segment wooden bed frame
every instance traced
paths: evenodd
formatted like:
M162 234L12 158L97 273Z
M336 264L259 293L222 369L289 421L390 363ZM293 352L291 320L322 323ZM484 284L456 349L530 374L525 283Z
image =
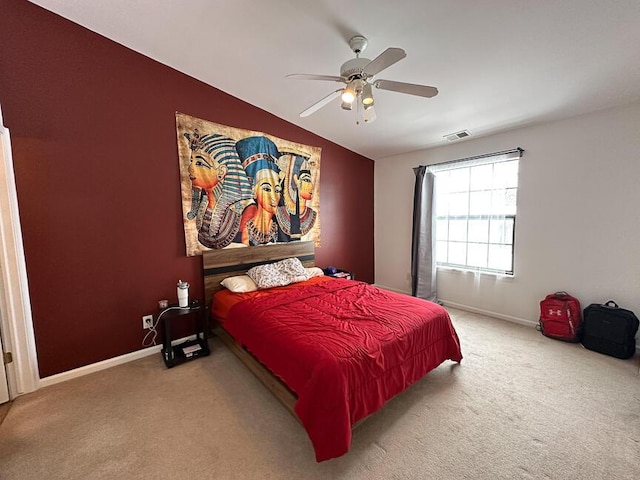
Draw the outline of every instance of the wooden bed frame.
M245 274L251 267L292 257L298 257L306 268L315 266L315 255L313 242L291 242L286 244L264 245L266 246L224 249L205 251L203 255L203 262L205 297L205 303L210 306L214 293L221 289L220 281L227 277ZM284 384L279 378L274 375L248 351L236 343L232 337L213 319L212 330L221 340L258 378L277 398L298 421L294 408L298 396Z

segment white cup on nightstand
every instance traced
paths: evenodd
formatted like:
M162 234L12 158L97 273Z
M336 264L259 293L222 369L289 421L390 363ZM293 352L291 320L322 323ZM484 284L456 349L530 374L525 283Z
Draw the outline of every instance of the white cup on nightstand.
M188 307L188 293L189 283L179 280L177 287L177 291L178 303L179 307L184 308Z

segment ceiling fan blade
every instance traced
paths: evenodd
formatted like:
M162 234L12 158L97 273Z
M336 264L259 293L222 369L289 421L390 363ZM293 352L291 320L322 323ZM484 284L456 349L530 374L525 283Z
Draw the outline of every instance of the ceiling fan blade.
M300 113L300 117L306 117L312 114L321 108L329 103L333 100L341 95L344 89L338 89L320 100Z
M404 58L406 54L404 50L400 48L391 47L388 48L364 67L363 72L370 77L389 67Z
M323 80L328 81L345 82L346 84L344 77L325 75L301 74L290 74L285 77L287 78L307 80Z
M377 80L373 83L376 88L419 96L430 98L436 96L438 93L438 89L434 87L387 80Z

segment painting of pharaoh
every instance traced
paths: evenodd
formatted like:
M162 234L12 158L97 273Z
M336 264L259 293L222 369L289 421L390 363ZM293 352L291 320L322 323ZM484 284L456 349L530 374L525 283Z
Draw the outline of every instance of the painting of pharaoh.
M320 246L320 172L321 148L278 138L268 134L218 124L177 112L176 121L182 214L187 256L201 255L205 250L249 247L294 241L313 241L316 247Z
M235 146L235 140L216 134L200 135L197 129L190 133L184 133L184 137L189 141L190 157L188 172L192 187L191 208L187 214L188 221L195 219L199 243L209 248L219 249L228 246L238 234L242 213L247 205L252 202L252 193L250 184L242 167Z
M280 154L274 142L264 136L253 136L241 139L236 144L236 149L252 188L252 194L255 204L246 208L243 214L241 230L241 242L246 245L253 246L276 242L278 238L278 227L274 217L281 198L282 191L280 169L276 161Z
M279 228L279 241L292 241L299 240L312 229L316 221L317 213L309 205L312 200L315 186L309 158L303 155L294 153L286 153L277 160L281 170L285 173L282 200L276 211L276 216Z

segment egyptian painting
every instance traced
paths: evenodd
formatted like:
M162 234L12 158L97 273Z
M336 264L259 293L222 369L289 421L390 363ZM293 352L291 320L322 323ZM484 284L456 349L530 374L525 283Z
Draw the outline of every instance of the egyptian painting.
M321 149L288 141L263 133L221 125L176 112L176 120L182 207L187 256L201 255L204 250L253 246L294 241L313 241L316 246L320 246L320 207L319 190Z

